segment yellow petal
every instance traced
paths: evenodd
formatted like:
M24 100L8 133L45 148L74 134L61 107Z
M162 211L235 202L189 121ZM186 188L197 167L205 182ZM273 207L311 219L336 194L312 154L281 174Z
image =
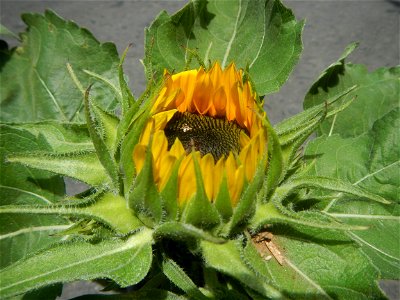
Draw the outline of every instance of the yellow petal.
M178 139L176 139L171 147L171 150L170 148L169 153L179 159L181 157L186 154L186 152L180 140Z
M140 144L144 145L148 145L150 142L151 135L153 134L155 125L155 121L152 117L146 124L141 134L140 140Z
M147 148L148 147L143 145L137 144L134 149L133 154L133 159L135 166L137 175L142 169L145 161L146 156Z
M227 160L223 157L216 163L212 171L214 176L214 184L213 195L212 199L216 199L218 195L221 185L223 177L225 173L225 160Z
M213 96L213 110L211 114L211 116L225 117L226 114L227 98L224 88L221 86L216 91Z
M233 182L228 181L228 185L231 197L231 200L232 206L236 206L237 203L240 198L244 183L244 177L245 179L243 166L239 166L235 173L235 178Z
M160 191L164 189L165 186L169 180L174 165L177 161L176 157L172 156L174 155L167 154L162 157L159 172L159 180L158 187Z
M241 148L243 149L250 141L250 139L248 135L243 131L241 131L240 134L240 138L239 143Z
M193 158L192 160L192 155L187 155L182 161L179 170L178 194L178 200L180 204L182 204L189 199L195 194L196 190L196 179Z
M207 196L210 201L212 201L214 192L214 184L215 186L214 177L214 159L212 155L208 153L201 158L200 163L200 167L204 186Z
M155 163L159 163L161 158L167 153L168 142L166 138L163 130L158 130L160 131L155 132L153 136L152 147L152 152Z

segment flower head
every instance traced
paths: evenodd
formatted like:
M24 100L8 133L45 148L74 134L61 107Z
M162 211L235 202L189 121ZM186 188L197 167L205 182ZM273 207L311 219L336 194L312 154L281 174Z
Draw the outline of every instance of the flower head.
M266 150L266 130L263 126L261 118L263 114L256 104L256 95L249 82L243 79L243 71L236 69L233 63L223 71L219 64L215 63L211 69L206 70L201 67L196 70L191 70L172 75L165 71L165 83L157 96L151 109L151 115L144 128L139 141L134 150L133 157L138 174L143 167L147 149L151 149L154 180L159 190L163 190L170 177L175 165L179 163L178 176L178 200L181 205L193 197L197 189L195 166L196 160L199 165L207 197L212 203L216 199L221 190L222 183L226 182L232 206L235 206L239 199L245 183L251 181L263 154Z

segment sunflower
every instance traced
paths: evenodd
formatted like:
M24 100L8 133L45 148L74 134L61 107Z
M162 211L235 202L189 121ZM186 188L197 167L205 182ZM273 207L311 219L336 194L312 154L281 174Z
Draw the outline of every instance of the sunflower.
M233 63L223 70L219 63L215 63L210 70L206 70L202 67L172 75L166 71L164 75L164 84L154 101L151 109L150 116L133 151L133 158L137 173L141 171L145 162L147 148L151 150L152 158L153 177L159 192L164 189L174 168L178 164L178 197L179 204L183 204L193 197L197 189L195 166L197 160L208 201L214 202L221 190L224 183L227 188L232 206L237 204L245 184L251 181L266 149L266 130L262 122L265 113L257 106L256 100L257 96L253 90L249 81L244 80L243 71L237 69Z

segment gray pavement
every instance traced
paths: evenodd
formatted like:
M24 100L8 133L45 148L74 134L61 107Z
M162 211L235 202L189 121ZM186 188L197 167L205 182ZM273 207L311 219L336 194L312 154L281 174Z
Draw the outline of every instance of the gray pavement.
M269 96L266 100L266 109L273 124L301 111L303 98L308 89L324 68L337 59L348 44L353 41L360 41L360 46L350 57L349 62L366 64L371 71L382 66L391 66L399 64L400 58L399 47L400 13L400 2L393 0L358 0L311 1L294 0L283 2L293 9L297 18L307 20L303 35L304 50L299 63L289 80L280 92ZM115 43L120 53L130 43L134 44L126 59L125 68L130 80L130 85L137 96L145 89L145 80L142 66L139 61L143 56L144 27L148 26L160 11L164 9L171 13L181 8L186 1L65 1L39 1L1 0L1 23L15 32L23 31L25 27L19 16L22 12L42 12L46 8L51 8L64 18L73 20L81 26L87 28L101 41L111 41ZM85 293L98 291L98 285L74 283L66 286L61 299L65 299ZM398 281L386 281L381 284L393 299L400 299L400 287Z

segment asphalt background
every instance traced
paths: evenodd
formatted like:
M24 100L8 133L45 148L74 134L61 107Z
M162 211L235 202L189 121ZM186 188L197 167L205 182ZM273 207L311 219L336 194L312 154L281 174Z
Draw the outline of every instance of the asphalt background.
M301 111L303 98L311 84L328 65L336 60L348 44L354 41L360 42L360 46L350 57L348 61L365 64L370 71L382 66L388 67L398 65L400 60L400 0L305 0L282 0L286 5L292 9L298 19L306 19L303 40L304 49L300 61L287 82L279 92L266 98L266 109L273 124L278 122ZM0 0L0 22L16 33L25 30L25 25L20 18L20 14L26 12L42 12L48 7L64 18L72 20L82 27L88 28L100 42L111 41L115 43L120 54L130 43L134 45L128 53L125 63L125 69L129 77L130 85L136 97L145 89L145 80L142 66L139 61L143 56L144 30L163 8L171 14L181 8L187 1L144 1L97 1L93 0L81 1L26 1L16 0L10 1ZM68 299L82 294L99 292L101 286L90 283L77 282L65 285L63 293L59 299ZM398 281L383 281L380 286L385 289L391 299L400 299L400 285ZM67 187L71 194L80 187L72 183ZM15 46L15 42L10 40L10 45Z

